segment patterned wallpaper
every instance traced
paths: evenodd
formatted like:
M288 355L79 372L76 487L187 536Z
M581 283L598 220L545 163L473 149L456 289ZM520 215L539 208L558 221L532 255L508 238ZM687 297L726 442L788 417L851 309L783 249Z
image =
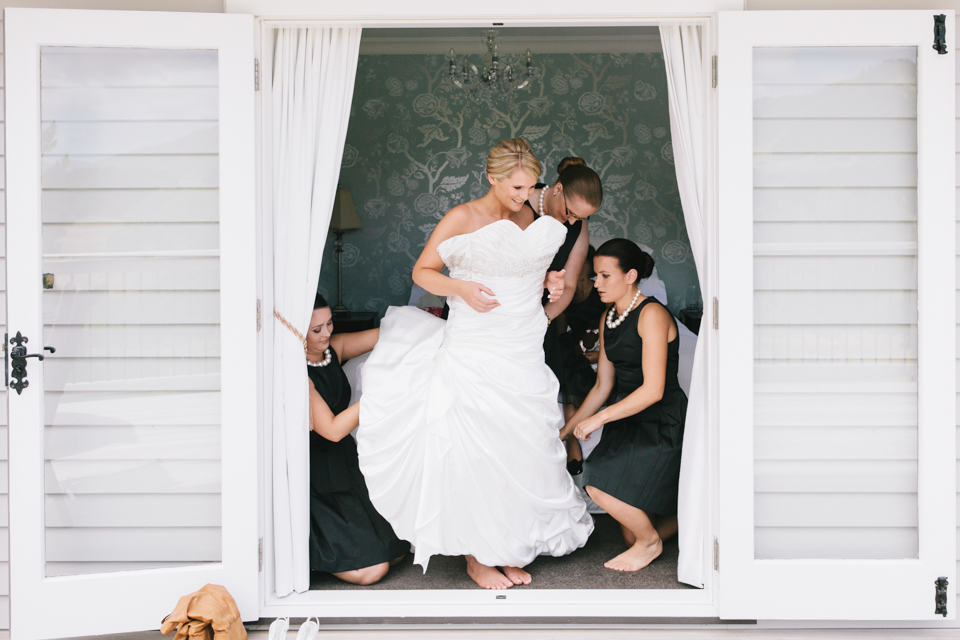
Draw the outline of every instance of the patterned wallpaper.
M534 54L543 77L511 100L485 105L465 96L445 79L445 57L435 55L361 55L340 178L341 187L351 189L364 229L345 232L343 260L344 303L353 310L384 311L388 305L406 305L412 285L411 269L433 228L444 213L456 204L481 196L488 189L483 167L488 149L501 139L519 136L526 138L545 167L547 182L556 181L555 167L564 156L581 155L603 178L605 197L602 208L589 219L591 238L627 237L652 248L660 277L666 283L671 311L699 303L699 288L678 194L670 135L665 71L661 54ZM333 302L337 298L336 270L331 233L324 259L318 290Z

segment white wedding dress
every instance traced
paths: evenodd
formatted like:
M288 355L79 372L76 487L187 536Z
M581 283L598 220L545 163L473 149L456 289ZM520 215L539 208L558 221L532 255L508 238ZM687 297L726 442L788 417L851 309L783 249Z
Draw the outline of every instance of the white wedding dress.
M453 278L483 283L495 293L500 306L487 313L477 313L459 297L450 297L447 322L414 307L390 307L381 325L379 342L363 367L358 436L359 462L374 506L390 523L399 537L415 545L415 562L426 570L431 555L473 555L482 565L524 567L540 554L565 555L584 545L594 526L586 506L565 467L566 453L557 433L563 419L557 403L558 381L544 362L542 343L547 321L540 302L547 268L565 237L565 226L545 215L523 230L510 220L497 221L476 231L444 240L437 249Z

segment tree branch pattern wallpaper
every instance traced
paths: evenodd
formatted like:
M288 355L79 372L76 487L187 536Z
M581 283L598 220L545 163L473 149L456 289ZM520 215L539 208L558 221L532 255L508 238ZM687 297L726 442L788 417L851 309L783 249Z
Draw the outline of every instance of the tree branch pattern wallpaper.
M406 305L410 294L412 267L439 219L454 205L482 196L488 187L484 169L487 150L503 138L525 137L544 166L542 180L553 184L557 165L564 156L581 156L600 174L604 188L604 205L588 219L591 240L624 236L650 248L668 292L668 305L675 314L682 308L700 304L699 287L679 199L670 133L666 79L662 54L534 54L542 77L512 99L486 104L476 101L446 80L446 58L438 55L360 55L350 120L339 185L351 191L364 229L344 232L343 273L343 301L351 310L384 312L388 305ZM337 296L337 270L332 233L325 251L318 290L333 303Z

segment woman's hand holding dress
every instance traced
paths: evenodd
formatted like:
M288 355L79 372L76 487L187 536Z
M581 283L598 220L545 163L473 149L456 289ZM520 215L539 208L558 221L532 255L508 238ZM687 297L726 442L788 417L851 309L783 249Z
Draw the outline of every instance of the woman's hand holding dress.
M545 279L544 286L549 292L549 299L551 302L559 299L563 294L565 286L564 278L565 270L548 272Z
M486 313L501 305L496 299L494 292L487 287L479 283L470 281L458 281L460 291L459 295L471 308L480 313Z

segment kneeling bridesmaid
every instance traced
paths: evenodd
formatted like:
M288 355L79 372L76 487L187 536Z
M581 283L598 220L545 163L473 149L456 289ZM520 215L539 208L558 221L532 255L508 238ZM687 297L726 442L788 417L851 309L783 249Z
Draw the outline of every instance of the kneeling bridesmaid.
M360 471L355 440L348 435L359 424L359 405L348 406L352 391L340 362L371 351L378 339L379 329L347 334L332 335L333 326L331 309L322 296L317 295L306 341L306 353L310 386L311 431L310 436L311 515L310 552L311 570L331 573L346 582L363 585L376 583L385 576L390 566L399 562L409 550L409 544L398 539L389 523L376 511L370 501L365 481Z
M687 399L678 382L679 333L671 313L654 298L643 296L637 282L653 273L653 259L628 239L614 239L603 244L594 255L595 285L603 303L614 303L601 320L600 352L596 382L583 403L561 431L561 439L572 433L582 440L603 426L601 439L584 464L584 485L591 498L620 524L628 550L605 563L606 568L623 571L638 571L662 554L663 541L675 534L681 453ZM618 385L616 401L601 410L616 381Z

